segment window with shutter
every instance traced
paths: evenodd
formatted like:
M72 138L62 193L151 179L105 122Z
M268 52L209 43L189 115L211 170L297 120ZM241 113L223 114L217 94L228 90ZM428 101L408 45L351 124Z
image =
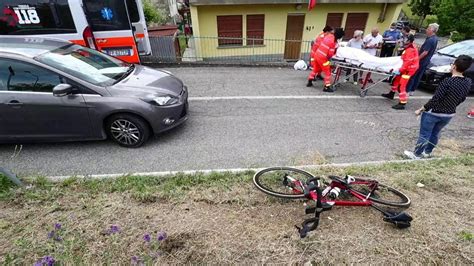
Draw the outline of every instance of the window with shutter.
M242 36L242 15L231 15L229 16L217 16L218 40L218 46L237 45L243 45Z
M326 25L330 26L334 28L339 28L341 27L344 14L345 13L328 13L326 23Z
M252 45L263 45L264 43L264 18L266 17L263 14L259 15L247 15L246 20L247 18L247 46Z

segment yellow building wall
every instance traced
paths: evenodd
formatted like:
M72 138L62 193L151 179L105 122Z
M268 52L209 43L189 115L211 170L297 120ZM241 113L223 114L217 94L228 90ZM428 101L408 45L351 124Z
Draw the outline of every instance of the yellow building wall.
M191 11L197 54L200 57L240 56L252 54L256 55L267 54L282 54L284 50L287 21L287 15L292 13L299 14L305 14L305 20L303 32L303 41L308 41L302 44L302 52L309 50L309 43L322 29L325 25L328 13L344 13L342 27L344 27L346 21L347 13L355 13L360 12L369 13L364 34L368 34L373 27L379 27L381 34L389 27L390 23L396 21L400 12L402 4L388 4L384 23L378 23L377 20L383 8L383 4L319 4L311 11L307 11L307 5L304 5L298 10L294 4L288 5L232 5L210 6L192 6ZM243 15L243 23L242 28L243 38L246 38L246 15L252 14L265 14L265 20L264 37L265 41L264 46L258 47L250 46L246 48L245 39L242 47L218 47L217 35L217 16L228 15Z

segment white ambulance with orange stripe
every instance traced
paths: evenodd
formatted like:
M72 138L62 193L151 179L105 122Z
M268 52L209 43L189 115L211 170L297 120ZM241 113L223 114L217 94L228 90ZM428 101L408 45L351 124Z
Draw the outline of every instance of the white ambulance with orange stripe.
M21 35L57 38L66 40L101 51L131 63L140 63L139 55L151 55L151 48L148 36L143 8L141 0L0 0L0 36L5 35Z

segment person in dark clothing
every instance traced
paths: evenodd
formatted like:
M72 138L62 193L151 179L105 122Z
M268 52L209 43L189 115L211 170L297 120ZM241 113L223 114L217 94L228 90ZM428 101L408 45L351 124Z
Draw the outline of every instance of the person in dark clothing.
M463 76L463 72L471 66L473 59L467 55L460 55L455 61L451 68L452 77L446 79L441 82L433 97L421 108L416 111L416 115L421 115L420 131L418 140L414 151L403 151L408 158L413 159L427 158L431 157L432 152L438 143L440 132L450 121L455 115L457 106L465 101L471 87L471 79Z
M418 86L420 81L430 62L431 58L435 52L437 48L438 40L436 33L440 26L436 23L431 23L426 30L427 37L425 41L419 50L419 68L415 75L411 78L409 83L407 87L407 91L411 97Z
M382 36L383 38L383 43L381 51L380 57L389 57L393 56L393 52L395 48L397 43L402 37L400 31L396 29L396 23L392 23L389 29L384 32Z

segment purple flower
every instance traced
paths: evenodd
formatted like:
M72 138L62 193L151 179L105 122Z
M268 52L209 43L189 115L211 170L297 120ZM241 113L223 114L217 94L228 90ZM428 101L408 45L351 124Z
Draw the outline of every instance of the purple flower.
M47 256L43 258L44 263L48 265L49 266L50 266L54 265L55 261L53 257L49 256Z
M145 242L150 242L151 240L151 238L150 233L149 235L148 233L144 235L143 238Z
M59 242L62 241L62 238L58 235L54 237L54 240Z
M53 266L55 263L55 259L53 257L49 256L46 256L44 257L40 260L36 262L35 262L34 266L44 266L42 265Z
M62 226L60 223L56 223L54 226L55 230L60 230Z
M138 264L140 262L140 258L136 256L132 256L131 260L132 264L133 265Z
M50 239L54 237L55 233L55 231L50 231L47 236L48 239Z
M162 232L164 231L160 232L159 232L157 237L158 241L162 241L166 239L167 237L167 236L166 232Z
M118 225L111 225L109 230L109 234L114 234L119 232L120 230L120 229Z

